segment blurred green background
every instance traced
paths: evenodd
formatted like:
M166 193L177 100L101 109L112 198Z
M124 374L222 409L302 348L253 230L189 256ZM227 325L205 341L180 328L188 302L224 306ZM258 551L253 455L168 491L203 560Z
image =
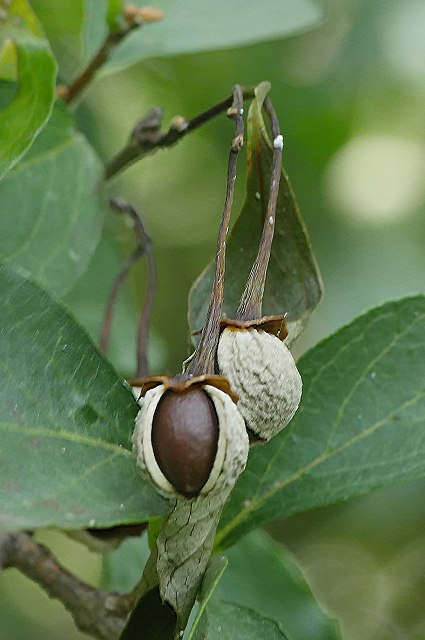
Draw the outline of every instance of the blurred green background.
M327 20L315 29L288 38L225 51L150 60L121 73L100 75L78 105L77 121L104 160L112 156L124 142L135 121L154 104L164 105L166 123L177 113L190 117L229 94L233 83L251 85L267 78L272 84L272 97L285 137L285 163L300 204L324 279L325 296L296 347L298 355L370 306L425 290L425 0L330 0ZM365 497L273 524L269 531L293 551L321 603L341 620L345 640L425 640L425 483L420 481L403 486L377 491ZM226 161L233 126L222 117L173 147L137 164L110 185L110 194L127 198L142 212L153 239L158 271L158 282L149 355L152 373L176 372L189 352L186 318L188 289L212 255L224 196ZM13 569L0 576L0 640L71 640L87 637L75 631L69 614ZM94 338L98 339L104 302L118 266L134 245L130 229L111 213L107 219L103 238L88 271L65 300ZM142 263L131 276L120 302L114 324L110 358L125 376L134 373L135 334L138 311L145 287L145 267ZM95 585L100 578L100 558L56 531L39 533L38 538L47 542L65 565ZM243 200L244 181L243 156L239 173L235 211Z

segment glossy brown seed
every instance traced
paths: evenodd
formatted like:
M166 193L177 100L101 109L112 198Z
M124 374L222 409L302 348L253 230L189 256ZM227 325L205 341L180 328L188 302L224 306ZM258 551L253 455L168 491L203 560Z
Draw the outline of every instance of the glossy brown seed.
M152 445L157 463L164 475L177 491L187 497L194 497L198 495L210 476L217 450L219 432L218 419L212 400L201 387L190 387L181 394L168 389L162 396L155 411L152 427Z

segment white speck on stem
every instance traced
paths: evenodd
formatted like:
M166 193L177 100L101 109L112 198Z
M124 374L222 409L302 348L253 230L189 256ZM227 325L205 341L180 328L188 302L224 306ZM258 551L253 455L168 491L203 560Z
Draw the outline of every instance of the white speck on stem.
M255 193L255 198L259 201L261 197L260 193L258 192Z
M283 149L283 136L279 134L274 140L273 143L273 147L276 149Z
M269 225L273 225L274 221L272 216L270 216L268 221Z
M244 111L244 110L242 107L240 110L240 115L243 115Z

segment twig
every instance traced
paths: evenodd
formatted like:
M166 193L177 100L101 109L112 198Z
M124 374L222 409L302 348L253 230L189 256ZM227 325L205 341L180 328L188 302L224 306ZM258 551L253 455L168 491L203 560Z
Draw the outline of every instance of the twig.
M154 295L156 286L156 273L151 239L146 230L143 221L132 205L122 200L111 198L109 202L114 209L131 217L138 244L136 249L125 262L115 279L105 309L101 332L100 345L101 350L106 353L108 346L113 316L118 296L130 270L140 257L146 255L148 268L147 289L144 303L142 307L138 328L137 343L137 366L136 377L146 376L148 371L147 358L148 336L150 320L152 315Z
M118 296L124 284L126 278L131 268L144 253L143 249L139 247L137 248L124 263L121 269L115 279L105 307L104 316L102 324L101 335L99 343L100 348L103 353L107 353L109 346L110 335L113 317Z
M138 8L133 5L128 5L123 7L123 13L122 17L123 27L119 29L109 31L102 45L83 71L69 86L57 86L58 96L68 103L76 99L84 89L91 82L98 71L106 62L117 45L133 31L146 23L153 22L162 19L163 13L161 10L152 8Z
M235 97L232 95L189 120L185 120L182 116L177 116L172 120L168 130L162 133L160 131L161 121L158 126L156 132L151 129L146 135L145 128L141 125L146 121L146 115L137 123L130 135L128 142L105 166L104 179L109 180L114 177L127 167L148 154L160 149L172 146L185 136L232 106ZM254 88L240 88L244 100L254 97Z
M81 630L96 638L103 640L116 640L124 626L128 614L134 604L134 596L132 592L123 595L92 588L71 574L59 564L48 549L35 541L30 534L23 532L0 532L0 570L13 567L19 570L29 578L36 582L47 592L50 597L60 600L73 617L76 625Z
M60 85L57 89L58 96L63 99L66 103L70 103L78 97L84 89L93 79L97 72L106 62L110 56L113 50L130 32L135 29L137 25L133 25L118 31L109 32L99 50L81 73L70 85L66 86Z
M243 94L240 85L234 86L232 106L228 109L228 115L234 119L236 124L235 136L232 141L228 162L227 183L226 194L223 213L219 229L215 261L215 272L209 305L200 341L194 356L187 369L188 373L194 376L207 373L214 373L214 366L219 338L220 320L224 290L226 239L228 231L233 201L236 176L237 156L243 145L243 134L244 126L242 114Z

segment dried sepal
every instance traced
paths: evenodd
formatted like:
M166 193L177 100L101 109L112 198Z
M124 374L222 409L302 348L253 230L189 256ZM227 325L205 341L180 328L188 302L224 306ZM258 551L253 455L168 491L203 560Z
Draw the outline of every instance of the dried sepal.
M223 319L220 323L221 329L223 330L227 327L232 327L242 329L259 329L277 337L282 341L287 337L288 333L285 319L286 315L271 315L269 316L264 316L260 318L248 320L238 319Z
M268 440L274 436L289 423L298 407L302 391L302 381L294 360L287 346L279 338L260 329L229 327L222 332L218 349L218 361L220 373L227 377L232 387L239 396L238 408L245 420L246 426L258 440Z
M140 379L135 379L130 381L130 385L140 389L140 398L144 396L147 391L162 384L167 389L171 389L179 393L191 387L199 385L203 386L207 384L213 386L229 395L235 404L238 400L238 396L233 392L227 379L223 376L216 374L206 374L195 376L188 375L185 371L183 374L178 374L172 377L163 375L151 376Z

